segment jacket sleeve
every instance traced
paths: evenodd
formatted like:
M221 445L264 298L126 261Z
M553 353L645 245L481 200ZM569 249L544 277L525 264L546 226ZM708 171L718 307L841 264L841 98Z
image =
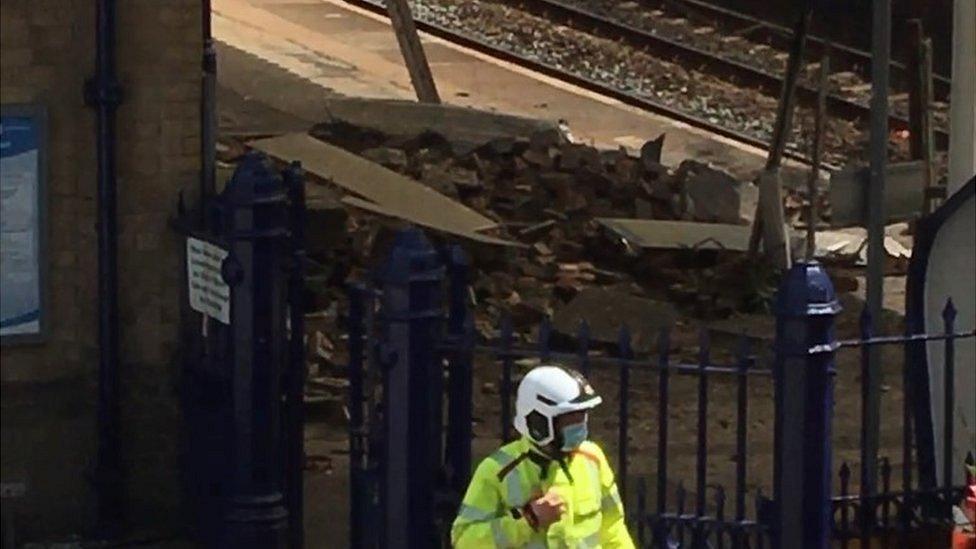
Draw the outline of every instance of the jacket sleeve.
M452 545L458 549L480 549L488 547L522 547L528 543L533 533L531 526L522 518L515 518L505 504L502 497L500 483L497 477L499 466L492 460L486 459L477 468L466 492L451 531Z
M600 450L600 475L602 498L601 502L602 524L600 535L602 548L632 549L635 547L626 525L624 509L615 480L614 474L602 450Z

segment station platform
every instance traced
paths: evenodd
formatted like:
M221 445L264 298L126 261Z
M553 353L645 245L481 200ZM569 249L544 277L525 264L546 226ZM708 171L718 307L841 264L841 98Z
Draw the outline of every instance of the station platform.
M415 96L392 29L386 19L339 0L213 0L213 33L223 47L238 50L220 56L219 80L222 86L312 124L324 118L324 98L334 94L351 96L408 99ZM711 163L742 179L751 180L765 162L765 152L634 107L422 33L421 38L443 102L551 120L565 119L577 139L603 147L623 146L635 151L647 140L666 133L662 162L673 166L688 158ZM788 165L788 184L801 181L803 169ZM239 52L258 58L263 63L233 62Z

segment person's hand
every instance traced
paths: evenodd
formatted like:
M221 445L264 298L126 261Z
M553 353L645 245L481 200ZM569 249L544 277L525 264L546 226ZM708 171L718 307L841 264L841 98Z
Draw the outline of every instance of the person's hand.
M559 520L561 516L565 511L566 505L562 497L552 491L548 491L545 495L530 502L529 506L535 518L539 528L545 528Z

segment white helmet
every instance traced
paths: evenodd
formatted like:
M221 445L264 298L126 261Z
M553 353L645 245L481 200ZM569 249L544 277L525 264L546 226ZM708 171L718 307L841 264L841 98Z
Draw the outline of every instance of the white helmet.
M580 373L558 366L539 366L527 373L518 386L514 424L515 430L539 446L545 446L555 440L555 435L553 421L555 417L572 412L592 409L603 401L589 383Z

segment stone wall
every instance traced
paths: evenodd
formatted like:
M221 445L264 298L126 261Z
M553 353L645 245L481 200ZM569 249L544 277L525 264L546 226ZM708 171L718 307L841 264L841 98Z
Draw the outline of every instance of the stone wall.
M88 474L94 462L96 377L98 364L95 139L93 110L84 105L83 83L94 72L96 3L90 0L0 0L0 67L0 100L4 103L38 103L47 107L49 123L48 240L49 337L42 344L5 346L0 351L2 387L2 482L27 482L27 495L16 503L18 531L28 537L84 533L93 525L94 493ZM180 241L166 222L175 211L178 189L195 190L199 174L201 18L200 0L119 0L117 11L117 66L124 99L118 110L119 305L121 338L122 441L128 515L135 527L170 530L179 524L179 409L176 395L180 266Z

